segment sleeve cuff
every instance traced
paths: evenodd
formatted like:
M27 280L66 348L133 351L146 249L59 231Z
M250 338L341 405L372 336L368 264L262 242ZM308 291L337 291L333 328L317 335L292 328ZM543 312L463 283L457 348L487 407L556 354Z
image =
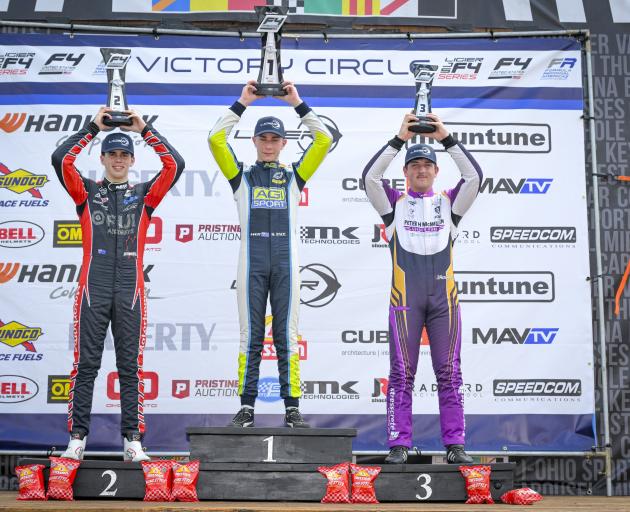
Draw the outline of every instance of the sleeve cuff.
M99 127L92 121L88 124L88 131L93 135L97 135L100 131Z
M141 132L141 137L144 138L145 138L149 130L153 130L153 128L150 124L146 124L146 125Z
M303 101L302 103L295 107L295 111L299 116L301 118L308 114L311 110L311 108Z
M228 108L241 118L242 115L246 110L246 106L245 106L238 101L236 101Z
M445 149L449 149L449 148L454 146L457 144L457 140L451 135L449 134L447 137L439 141L444 147Z
M388 141L388 144L399 151L402 149L405 143L403 140L396 135L396 136Z

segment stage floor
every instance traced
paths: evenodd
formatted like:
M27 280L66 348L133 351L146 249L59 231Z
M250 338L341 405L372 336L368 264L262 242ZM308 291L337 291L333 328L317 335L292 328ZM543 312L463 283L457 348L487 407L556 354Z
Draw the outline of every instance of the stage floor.
M41 502L32 502L16 501L16 492L1 492L0 497L0 511L32 511L65 512L69 510L82 511L105 511L110 512L123 511L194 511L251 512L281 512L344 511L362 511L441 512L499 510L532 510L538 512L557 512L561 511L574 512L630 512L630 497L546 497L540 502L526 508L509 505L471 505L447 503L443 504L427 503L414 503L363 505L342 504L338 505L290 502L263 503L257 502L212 502L190 503L145 503L140 501L92 500L84 500L72 502L55 501Z

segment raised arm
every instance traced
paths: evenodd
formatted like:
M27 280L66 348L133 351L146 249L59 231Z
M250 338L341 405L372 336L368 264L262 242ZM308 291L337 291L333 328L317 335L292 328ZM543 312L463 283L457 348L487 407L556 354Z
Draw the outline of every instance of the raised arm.
M383 175L391 162L402 148L407 140L415 135L409 131L409 125L417 121L417 117L411 114L406 114L400 128L399 133L377 152L368 163L363 172L363 177L366 194L370 202L382 219L386 227L392 224L394 217L394 212L396 201L401 197L402 193L390 187L383 179Z

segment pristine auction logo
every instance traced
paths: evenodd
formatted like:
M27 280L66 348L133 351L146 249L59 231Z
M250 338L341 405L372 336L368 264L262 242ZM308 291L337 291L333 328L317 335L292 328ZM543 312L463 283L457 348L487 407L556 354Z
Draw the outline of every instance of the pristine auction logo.
M548 271L538 272L527 271L523 272L497 271L460 271L455 274L460 302L553 302L555 298L555 278L553 273Z
M37 244L44 238L45 234L44 230L38 225L34 223L25 221L8 221L0 223L0 246L11 248L21 248L31 246Z
M479 328L472 328L472 344L495 344L497 345L502 343L511 344L546 345L552 344L560 328L553 328L533 327L520 330L516 328L505 328L501 330L494 328L490 328L485 331Z
M519 226L494 226L490 228L490 236L491 242L501 244L576 244L576 228L568 226L531 227Z

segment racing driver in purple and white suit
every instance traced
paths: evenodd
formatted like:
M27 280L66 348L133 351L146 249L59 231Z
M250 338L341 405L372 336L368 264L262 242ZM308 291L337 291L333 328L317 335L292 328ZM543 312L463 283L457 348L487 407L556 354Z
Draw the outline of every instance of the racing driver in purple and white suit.
M426 328L431 349L432 365L437 379L442 440L447 450L447 462L456 464L471 463L473 459L464 452L465 430L460 360L461 340L461 319L452 262L452 250L458 224L478 195L482 176L480 167L468 151L451 136L436 114L428 114L437 130L424 136L440 142L461 173L461 179L454 189L435 193L433 183L439 171L435 150L428 144L411 145L406 152L403 170L409 186L407 194L394 190L382 179L385 171L406 142L415 135L408 127L418 121L414 114L406 114L399 133L374 155L363 172L366 193L371 203L383 220L392 258L392 277L389 316L390 369L387 399L388 463L406 463L408 450L412 445L412 400L422 332Z

